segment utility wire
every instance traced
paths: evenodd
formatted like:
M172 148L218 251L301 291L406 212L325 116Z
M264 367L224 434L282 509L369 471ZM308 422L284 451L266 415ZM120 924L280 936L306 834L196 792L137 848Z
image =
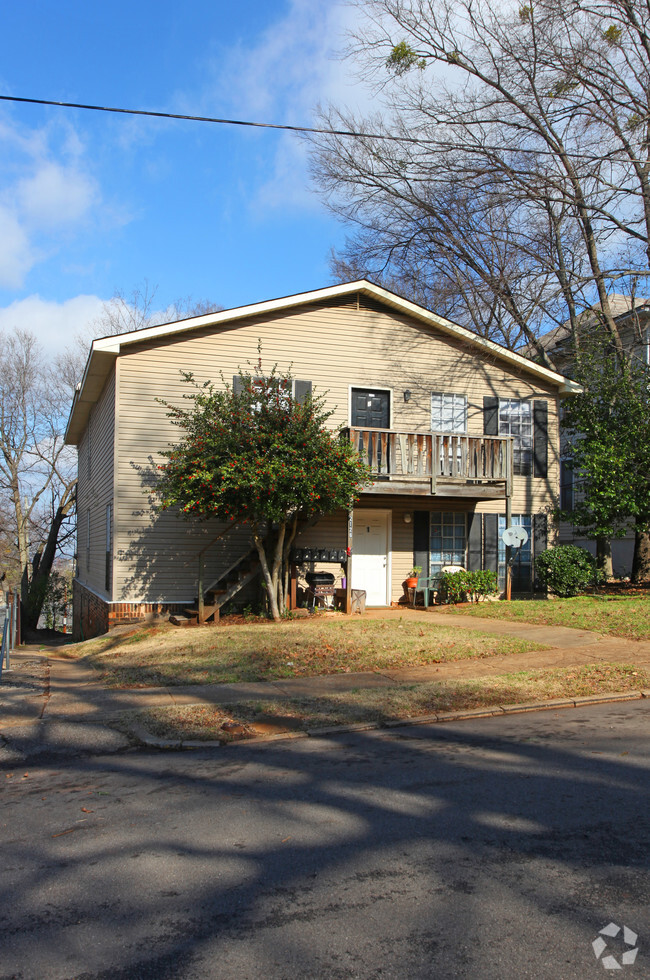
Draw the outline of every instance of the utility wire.
M108 112L162 118L174 119L230 125L329 135L333 135L357 138L362 137L374 139L418 143L422 141L414 137L397 136L388 134L358 133L353 131L270 123L173 113L147 110L112 107L12 96L0 95L0 100L6 101Z
M0 95L1 101L69 108L169 119L173 119L257 128L262 128L301 133L307 133L354 138L362 138L420 145L428 143L440 146L438 141L400 135L358 132L321 127L312 127L203 116L149 110L121 108L5 95ZM543 148L513 147L513 152L519 154L533 154L539 156L555 156L552 150ZM576 158L593 162L615 159L616 151L601 155L573 154ZM485 145L463 148L468 152L503 152L505 148ZM458 149L456 145L448 144L448 149ZM646 163L647 161L628 161Z

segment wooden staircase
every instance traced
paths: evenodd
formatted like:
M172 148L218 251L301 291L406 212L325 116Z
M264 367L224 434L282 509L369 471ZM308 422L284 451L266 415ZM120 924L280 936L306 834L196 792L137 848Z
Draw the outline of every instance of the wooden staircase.
M239 558L206 587L202 588L201 575L199 575L199 586L201 594L194 607L185 609L184 615L178 614L170 616L170 622L177 626L189 626L218 621L221 608L260 573L260 565L256 549L252 549Z

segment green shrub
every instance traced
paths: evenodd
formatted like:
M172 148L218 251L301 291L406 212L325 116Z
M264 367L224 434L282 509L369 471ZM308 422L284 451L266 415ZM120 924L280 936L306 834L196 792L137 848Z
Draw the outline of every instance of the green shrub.
M478 601L482 598L497 591L498 583L496 572L489 570L470 571L464 570L462 571L441 573L440 586L441 597L445 602L454 603L465 601Z
M586 549L573 545L561 545L547 550L536 558L535 565L540 581L552 592L561 597L569 597L578 595L597 585L602 579L602 573L598 570L595 559Z
M488 569L465 572L468 580L467 587L467 591L471 601L478 601L488 595L498 592L498 577L496 572Z

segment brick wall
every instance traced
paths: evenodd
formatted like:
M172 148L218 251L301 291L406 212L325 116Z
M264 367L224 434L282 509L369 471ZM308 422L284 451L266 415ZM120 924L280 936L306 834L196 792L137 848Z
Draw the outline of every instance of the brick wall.
M135 624L158 618L167 619L169 615L181 612L187 603L110 603L91 592L75 580L73 584L73 636L75 640L86 639L106 633L118 625Z

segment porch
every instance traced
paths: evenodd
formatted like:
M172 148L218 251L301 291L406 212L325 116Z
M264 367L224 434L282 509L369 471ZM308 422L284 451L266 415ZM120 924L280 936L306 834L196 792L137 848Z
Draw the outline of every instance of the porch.
M478 499L495 499L511 496L513 471L512 436L472 436L454 433L420 432L354 426L342 430L342 437L350 441L370 468L373 480L372 486L364 489L365 493L393 495L431 495L463 497Z

